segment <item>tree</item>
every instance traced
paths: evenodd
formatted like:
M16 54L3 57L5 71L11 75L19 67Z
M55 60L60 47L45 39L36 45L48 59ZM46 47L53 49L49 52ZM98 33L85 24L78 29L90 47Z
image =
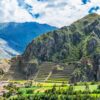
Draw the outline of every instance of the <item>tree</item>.
M69 95L72 95L73 93L74 87L71 85L70 85L67 91L68 96Z

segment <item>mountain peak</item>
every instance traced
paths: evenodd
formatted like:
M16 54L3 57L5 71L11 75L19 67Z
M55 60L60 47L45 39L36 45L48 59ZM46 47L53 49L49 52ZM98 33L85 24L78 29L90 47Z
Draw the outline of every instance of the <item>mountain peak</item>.
M84 19L93 18L100 18L100 15L96 13L90 13L92 14L88 14L88 15L84 17Z

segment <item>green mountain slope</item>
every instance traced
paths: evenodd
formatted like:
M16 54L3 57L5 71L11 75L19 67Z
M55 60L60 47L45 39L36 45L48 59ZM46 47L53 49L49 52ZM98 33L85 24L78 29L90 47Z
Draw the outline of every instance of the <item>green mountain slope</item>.
M96 14L91 14L79 20L67 27L68 26L63 27L60 29L50 32L47 33L35 39L29 44L24 53L24 54L16 58L13 58L12 61L12 66L9 72L12 71L14 72L13 79L14 78L17 79L14 75L19 74L17 73L21 74L22 77L18 77L19 80L20 78L24 79L28 79L30 78L34 79L38 81L38 76L41 80L42 75L45 71L49 72L44 75L45 76L42 81L50 81L58 79L56 80L59 81L69 81L73 82L80 81L94 81L92 80L99 81L100 79L100 67L99 69L100 63L100 16ZM41 73L41 66L45 68L44 69ZM36 75L37 73L41 75L40 76ZM51 65L48 63L52 63ZM46 61L46 65L45 63ZM44 63L44 67L43 65ZM51 71L51 75L50 73Z

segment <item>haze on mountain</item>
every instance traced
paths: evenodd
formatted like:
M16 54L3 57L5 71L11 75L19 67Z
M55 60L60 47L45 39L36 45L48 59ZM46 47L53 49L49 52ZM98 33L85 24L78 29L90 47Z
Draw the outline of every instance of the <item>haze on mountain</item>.
M26 47L32 40L33 39L42 34L46 32L51 31L57 28L46 24L41 24L34 22L17 23L13 22L10 22L8 23L0 23L0 58L10 58L12 57L20 54L23 53Z

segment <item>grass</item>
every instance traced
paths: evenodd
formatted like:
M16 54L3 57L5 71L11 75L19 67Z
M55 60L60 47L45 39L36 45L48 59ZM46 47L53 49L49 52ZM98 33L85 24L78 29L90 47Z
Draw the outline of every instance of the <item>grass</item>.
M26 93L27 90L33 90L33 91L39 88L40 87L32 87L28 88L21 88L18 90L24 93Z
M86 90L86 86L74 86L75 91L81 91L79 90L84 91ZM89 85L89 90L92 91L96 90L98 85Z
M68 91L70 84L64 83L47 83L43 82L39 83L36 82L36 83L33 82L32 86L28 87L23 86L21 87L17 90L15 91L21 93L21 94L17 95L19 94L17 94L10 96L10 99L12 100L14 98L16 99L20 95L23 97L36 96L40 96L41 98L41 95L45 95L45 91L48 90L52 90L53 86L55 86L56 90L57 91L58 91L62 92L67 90L68 92L69 90ZM100 91L98 88L99 82L97 83L93 83L93 86L91 82L87 82L83 83L84 82L80 83L82 82L78 83L74 85L74 84L70 86L73 86L73 92L74 94L74 92L79 93L80 96L83 97L87 95L91 96L92 97L100 97L100 92L97 91ZM28 82L29 81L12 81L12 83L16 83L20 84ZM87 94L86 89L86 83L88 86L88 88L90 92L91 93ZM75 97L77 95L73 94L73 95L69 94L69 96L71 96ZM58 96L63 95L63 96L66 94L57 94ZM33 91L31 93L27 91L31 90ZM93 92L96 91L98 92Z
M57 84L53 83L40 83L35 86L29 87L31 88L27 88L23 87L25 88L21 88L18 90L23 92L23 94L25 94L27 90L32 90L36 92L34 93L39 92L43 91L41 92L43 92L44 89L44 91L50 89L55 85L57 90L58 88L59 90L59 86L62 90L63 88L65 90L69 87L68 84L64 84L64 85L63 87L61 83L55 83ZM82 85L73 86L75 92L76 91L85 91L86 90L86 86L82 84ZM89 85L89 89L92 93L94 90L97 90L98 85Z

